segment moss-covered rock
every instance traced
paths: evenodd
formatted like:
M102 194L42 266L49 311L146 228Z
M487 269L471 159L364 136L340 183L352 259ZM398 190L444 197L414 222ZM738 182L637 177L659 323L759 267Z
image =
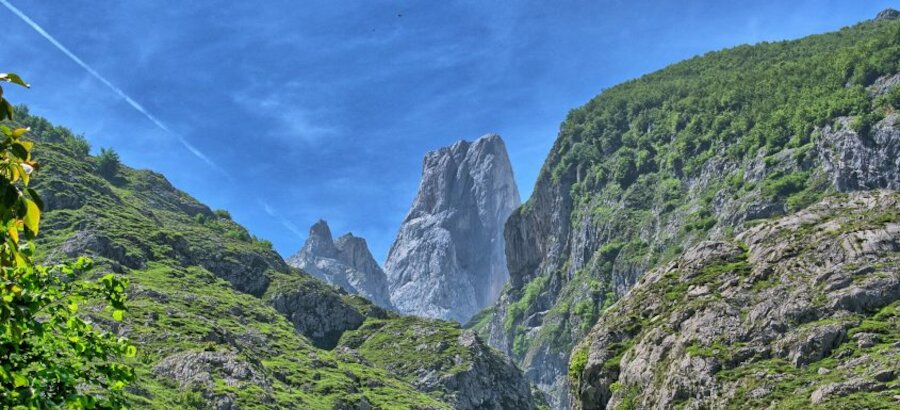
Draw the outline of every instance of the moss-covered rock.
M579 409L602 409L630 405L653 408L807 408L814 404L826 408L894 408L898 404L900 361L900 256L900 193L892 190L832 196L794 215L763 223L737 236L733 242L705 242L686 251L684 255L644 276L629 293L605 312L570 362L570 379Z

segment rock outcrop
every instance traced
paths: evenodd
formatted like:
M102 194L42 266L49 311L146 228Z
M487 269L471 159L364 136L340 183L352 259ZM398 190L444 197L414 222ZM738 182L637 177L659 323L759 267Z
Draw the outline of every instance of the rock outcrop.
M348 292L362 296L382 307L391 308L390 297L386 276L371 254L364 239L348 233L334 241L330 229L325 221L320 220L310 228L309 235L302 249L287 260L288 265L301 269L331 284L339 286Z
M337 349L345 354L351 354L363 361L385 369L390 374L407 381L421 391L433 394L460 410L493 409L517 409L528 410L536 407L527 379L510 359L488 346L472 330L463 330L456 323L410 317L405 317L392 321L369 321L357 330L345 333Z
M893 20L900 19L900 12L894 9L888 8L878 13L874 21L878 21Z
M309 338L314 345L321 348L330 349L334 347L344 331L357 329L368 317L385 318L388 314L382 309L356 300L340 288L333 288L318 281L299 278L290 278L273 283L266 296L267 302L292 323L297 332Z
M842 192L877 188L900 189L900 130L896 129L900 122L900 116L891 113L878 123L864 136L851 128L851 118L843 117L836 119L834 126L826 126L822 131L821 138L817 141L816 148L823 166L836 189ZM894 75L892 84L886 87L893 87L900 83L900 75Z
M639 283L601 318L587 339L576 350L572 362L572 377L577 409L634 408L802 408L827 404L829 408L886 408L900 404L896 396L900 351L900 192L876 191L833 196L803 211L749 229L731 241L708 241L697 245L672 262L643 276Z
M462 141L427 154L424 160L422 176L418 192L391 248L385 266L389 281L392 302L401 312L423 316L465 322L477 312L494 301L508 278L503 231L503 226L511 212L521 203L504 143L498 135L489 134L473 142Z

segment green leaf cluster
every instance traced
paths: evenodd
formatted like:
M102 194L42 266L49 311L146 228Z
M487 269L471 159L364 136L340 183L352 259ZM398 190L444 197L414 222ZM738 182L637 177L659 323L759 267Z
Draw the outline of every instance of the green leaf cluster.
M136 356L136 348L124 339L96 328L80 313L81 306L99 300L104 301L114 320L122 320L125 308L127 282L110 274L97 281L85 280L93 265L89 259L81 258L72 263L49 267L34 264L31 259L35 252L34 239L39 232L43 203L36 191L28 187L33 174L40 167L30 156L34 144L22 138L30 129L0 125L0 233L0 353L0 408L23 409L65 408L82 409L105 408L122 408L125 404L124 388L134 377L134 370L116 360L123 356ZM0 120L12 120L16 112L8 101L0 97ZM19 76L11 73L1 73L0 80L28 87Z

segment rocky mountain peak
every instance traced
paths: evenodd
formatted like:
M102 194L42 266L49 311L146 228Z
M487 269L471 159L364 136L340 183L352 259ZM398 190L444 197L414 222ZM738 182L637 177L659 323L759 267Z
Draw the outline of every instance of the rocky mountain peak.
M301 251L317 256L328 257L334 257L338 252L333 240L331 231L326 221L320 219L310 228L308 237Z
M427 153L424 158L422 176L418 191L389 254L385 268L391 283L392 302L403 312L425 316L465 321L496 298L508 277L502 228L510 214L521 202L504 142L498 134L488 134L472 142L462 141Z
M896 10L892 8L888 8L883 10L876 15L875 21L879 21L890 20L900 19L900 11Z
M350 266L362 272L372 272L381 271L381 269L371 253L364 238L354 236L352 233L347 233L336 240L335 245L339 253L339 258Z
M391 308L386 276L373 257L365 240L348 233L335 240L326 221L320 219L310 229L308 238L301 250L286 261L289 265L303 270L331 284L339 286L349 292L363 296L382 307Z

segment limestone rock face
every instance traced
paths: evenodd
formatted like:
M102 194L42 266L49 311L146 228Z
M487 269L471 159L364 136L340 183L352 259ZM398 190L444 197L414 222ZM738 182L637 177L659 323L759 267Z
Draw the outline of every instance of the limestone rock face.
M889 390L900 367L895 359L900 355L897 315L900 308L900 194L895 191L870 191L830 197L800 212L750 228L731 241L705 241L688 250L678 259L643 276L635 287L604 315L574 353L570 373L576 409L633 408L725 408L727 404L741 403L744 408L790 407L802 409L827 402L831 408L846 408L869 393ZM891 394L870 397L889 406ZM778 372L769 370L783 364Z
M364 297L382 307L391 308L386 276L371 254L364 239L348 233L334 241L326 221L320 220L310 228L308 239L301 250L286 261L289 265L303 270L331 284L339 286L347 291Z
M464 322L495 300L508 278L503 230L507 218L521 202L504 142L497 134L488 134L473 142L462 141L427 154L424 160L422 176L418 192L391 248L384 268L389 278L392 303L403 313Z
M818 152L824 168L831 178L836 189L843 192L858 190L879 188L900 189L900 132L897 128L898 114L890 114L875 126L868 136L863 136L851 129L850 125L851 119L846 117L837 118L836 122L842 128L827 126L822 133L822 139L818 141ZM893 86L900 81L900 74L886 79L884 82L894 82Z

